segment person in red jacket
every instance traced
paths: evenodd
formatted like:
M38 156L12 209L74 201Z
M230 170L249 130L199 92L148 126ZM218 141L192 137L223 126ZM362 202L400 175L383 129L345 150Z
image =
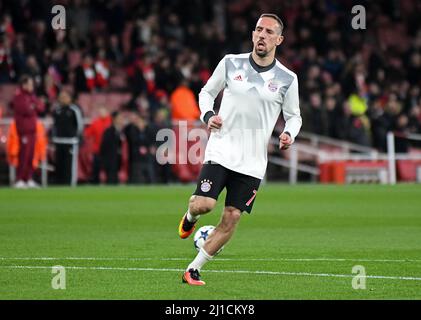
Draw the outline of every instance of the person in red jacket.
M107 128L111 126L112 120L106 108L102 107L99 110L99 116L95 119L93 121L90 126L86 128L84 133L85 139L92 141L93 149L92 171L91 178L91 183L95 184L99 184L100 180L100 172L101 168L100 159L99 152L100 154L100 148L102 141L102 137L104 132Z
M12 105L14 112L14 117L19 138L19 157L15 188L37 187L37 184L32 180L33 168L32 164L34 153L36 137L36 123L38 113L43 112L45 107L44 103L34 95L34 80L28 75L23 75L19 80L20 87L12 101Z

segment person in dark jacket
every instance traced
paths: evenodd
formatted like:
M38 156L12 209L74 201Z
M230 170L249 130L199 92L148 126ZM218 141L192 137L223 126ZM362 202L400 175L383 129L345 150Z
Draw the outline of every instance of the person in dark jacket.
M43 101L37 98L34 92L34 81L29 75L23 75L19 80L20 87L17 93L12 100L12 105L14 112L14 118L19 138L19 160L17 170L16 182L15 186L16 188L37 187L39 186L32 180L33 171L33 167L32 163L34 155L36 136L36 129L37 115L45 110L45 105Z
M101 144L100 151L100 160L102 168L106 174L106 180L107 184L116 184L119 182L118 175L121 166L122 146L122 139L123 137L122 132L124 125L124 119L121 113L116 111L111 114L112 120L112 125L104 131Z
M153 156L151 153L152 142L154 141L145 119L141 117L138 113L132 113L132 121L125 127L124 132L127 139L129 152L129 183L136 184L145 182L148 183L155 183L155 175L153 161Z
M56 166L56 182L59 184L65 184L69 185L71 183L72 171L72 156L73 144L66 143L66 139L75 138L78 144L83 131L83 120L81 111L79 107L73 103L70 95L67 91L62 90L59 95L58 99L59 103L58 107L52 112L54 122L52 134L55 145Z
M75 74L74 87L77 95L82 92L92 92L95 88L96 84L95 83L96 74L95 70L94 63L92 56L88 54L85 54L82 62L75 70Z

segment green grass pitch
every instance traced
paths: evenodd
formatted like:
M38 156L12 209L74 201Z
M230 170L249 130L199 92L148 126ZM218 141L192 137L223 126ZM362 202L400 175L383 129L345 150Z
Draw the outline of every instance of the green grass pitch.
M177 229L180 220L194 186L167 186L50 188L39 190L26 190L0 189L0 299L421 299L421 187L417 185L380 186L376 185L329 186L325 185L299 185L295 186L268 184L260 187L252 215L243 215L236 233L222 253L204 267L202 277L208 284L203 287L190 287L181 283L181 272L195 255L192 239L182 240L178 238ZM52 289L52 267L57 265L66 267L66 290ZM362 265L366 273L366 289L352 289L353 276L352 267ZM200 219L199 225L218 224L225 194L222 194L214 211Z

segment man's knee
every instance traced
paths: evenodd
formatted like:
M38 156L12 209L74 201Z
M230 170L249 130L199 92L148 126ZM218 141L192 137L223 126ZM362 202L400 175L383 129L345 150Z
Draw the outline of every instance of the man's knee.
M191 213L202 214L210 212L215 206L216 202L216 200L212 198L200 196L193 195L190 199L189 204L189 209Z
M225 207L221 223L221 227L224 229L229 230L233 229L238 223L241 217L241 211L238 209L234 207L228 206L229 207Z

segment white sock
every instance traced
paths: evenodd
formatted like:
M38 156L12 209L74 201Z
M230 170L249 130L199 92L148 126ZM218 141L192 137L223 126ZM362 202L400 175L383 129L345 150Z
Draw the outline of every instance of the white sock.
M212 256L210 256L202 247L196 257L189 265L186 270L186 271L190 269L196 269L200 271L204 264L209 261L214 257Z
M200 217L200 215L192 216L188 208L187 213L187 220L190 222L196 222Z

